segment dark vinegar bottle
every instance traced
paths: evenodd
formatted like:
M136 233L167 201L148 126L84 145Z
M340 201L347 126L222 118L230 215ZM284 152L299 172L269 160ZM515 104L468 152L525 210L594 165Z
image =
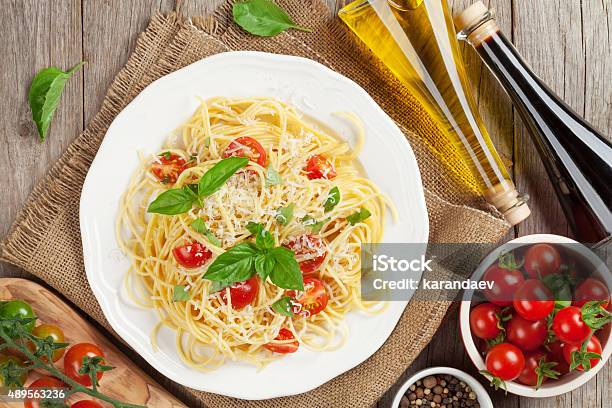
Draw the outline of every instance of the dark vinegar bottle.
M612 233L612 144L600 134L550 90L530 69L513 46L501 32L492 13L479 1L454 18L459 38L466 40L472 45L509 95L529 131L556 191L569 224L574 232L577 240L599 246L611 241Z

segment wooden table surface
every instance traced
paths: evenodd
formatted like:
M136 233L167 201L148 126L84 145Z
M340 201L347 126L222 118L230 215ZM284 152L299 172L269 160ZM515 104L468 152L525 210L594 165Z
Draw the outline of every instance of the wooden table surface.
M98 110L106 90L134 47L136 38L156 11L167 12L176 8L175 0L3 0L0 12L2 16L0 54L1 90L4 100L0 109L0 171L1 177L0 238L4 237L31 190ZM498 23L535 71L571 106L606 135L612 134L612 0L484 0L496 9ZM506 239L536 233L570 234L562 212L535 149L509 100L472 50L464 47L465 61L473 89L479 102L479 109L500 153L513 162L511 169L519 191L531 195L532 216L512 231ZM27 91L33 75L40 69L52 65L67 69L82 60L88 61L87 71L78 73L68 84L45 143L39 143L27 103ZM490 391L497 407L609 407L611 402L612 364L608 364L595 378L576 391L554 398L536 400ZM457 367L477 375L460 342L455 309L451 311L431 343L408 370L405 377L426 366L441 365ZM181 6L185 15L201 15L215 7L216 0L183 0ZM27 273L7 264L0 264L0 276L32 277ZM171 390L176 390L172 383L163 379L132 352L132 356ZM448 0L455 11L470 4L472 0ZM396 385L379 402L378 407L389 407ZM327 0L333 9L343 1ZM188 406L197 407L195 402L186 400Z

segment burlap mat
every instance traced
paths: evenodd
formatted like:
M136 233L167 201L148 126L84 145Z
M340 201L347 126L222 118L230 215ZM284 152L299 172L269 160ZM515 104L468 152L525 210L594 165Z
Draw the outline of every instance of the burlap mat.
M313 34L291 31L272 38L255 38L243 32L231 23L230 2L223 4L212 17L183 20L175 14L154 16L145 32L141 34L134 52L109 89L101 110L39 185L34 190L2 247L2 258L38 276L62 293L104 326L110 328L92 294L86 280L83 265L78 217L80 192L87 170L108 127L117 114L146 86L155 79L209 55L230 50L257 50L302 56L316 60L351 78L367 90L370 94L404 131L416 154L423 179L429 216L431 242L490 242L499 240L510 227L473 192L469 174L458 160L452 158L450 167L440 161L440 157L451 157L455 154L448 146L443 136L421 107L379 63L372 60L368 52L356 47L354 39L337 19L330 19L329 10L318 1L280 0L280 4L302 25L312 28ZM449 302L413 302L408 305L394 332L381 349L361 365L306 394L272 400L248 402L192 390L187 391L211 407L367 407L372 405L397 379L426 345L435 332L447 310ZM393 175L400 180L403 175Z

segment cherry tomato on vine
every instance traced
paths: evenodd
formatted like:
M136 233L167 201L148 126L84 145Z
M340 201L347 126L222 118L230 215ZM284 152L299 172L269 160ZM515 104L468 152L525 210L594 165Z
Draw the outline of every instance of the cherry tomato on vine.
M608 289L604 283L597 279L592 278L588 278L575 289L573 306L582 307L586 303L590 301L607 301L601 306L605 309L608 308L610 296Z
M582 344L592 332L591 328L583 321L581 309L574 306L570 306L562 309L557 312L554 317L552 327L555 334L560 341L569 344Z
M547 356L547 361L555 362L558 364L553 368L561 374L565 374L569 372L569 365L566 361L563 353L565 345L561 342L557 340L557 341L547 344L548 351Z
M317 314L324 310L328 302L328 296L324 284L320 279L312 277L305 277L303 282L304 286L304 291L299 291L291 290L287 291L287 295L295 300L292 309L294 314L304 317L309 317Z
M21 300L10 300L0 305L0 318L10 319L13 318L22 318L22 319L35 317L34 313L31 307L28 303ZM32 321L24 325L25 329L31 332L35 325L36 321Z
M539 320L533 321L527 320L517 314L511 318L506 327L507 340L522 350L527 351L535 350L544 344L548 334L547 325L545 320Z
M300 269L303 275L313 274L322 264L327 254L327 250L324 242L320 237L309 234L304 234L293 238L283 245L285 247L293 251L300 266Z
M63 331L57 326L49 324L41 324L33 329L32 334L36 337L43 339L50 337L52 338L54 343L64 343L65 339ZM52 361L55 362L59 360L64 354L65 348L55 350L52 356ZM29 342L28 346L30 350L34 351L35 347L33 343ZM47 362L47 356L41 356L41 360Z
M534 278L542 277L551 274L556 273L559 269L561 265L561 257L557 249L553 246L549 244L535 244L528 248L525 254L524 263L524 270L528 273L529 277Z
M299 344L290 330L285 328L281 328L275 340L280 341L287 341L283 343L268 343L263 345L264 347L273 352L284 354L292 353L298 350ZM293 339L295 341L289 341Z
M91 400L81 400L71 405L70 408L103 408L103 406L99 403L95 401Z
M176 182L179 175L190 165L182 157L173 153L167 152L158 156L153 162L151 166L151 172L163 183L168 184L172 184Z
M557 379L560 373L556 369L556 363L547 361L547 353L542 350L536 350L526 353L525 354L525 365L518 378L517 381L525 385L536 386L536 389L550 378Z
M490 266L482 277L482 281L492 282L492 288L487 287L483 292L486 298L492 303L499 306L507 306L512 304L515 292L518 288L525 280L522 272L517 269L521 266L516 261L513 254L510 252L501 256L497 264Z
M491 303L481 303L472 309L470 313L470 326L472 334L481 339L492 339L498 336L501 331L500 326L499 315L501 311L501 308Z
M307 176L309 180L318 179L328 179L330 180L336 177L337 175L336 171L332 163L323 155L314 155L309 158L306 165L305 170Z
M90 376L86 374L80 374L79 371L83 364L84 357L105 357L101 349L96 345L89 343L78 343L69 348L64 357L64 373L71 378L80 384L87 386L91 386L92 385ZM98 381L102 378L103 372L99 371L96 376ZM102 365L106 362L102 361Z
M247 280L234 283L229 287L231 303L233 309L238 310L243 308L253 302L257 295L259 290L259 282L256 275ZM220 295L222 299L227 305L227 297L225 288Z
M581 357L581 345L571 344L565 344L563 348L563 354L565 359L567 363L571 365L572 361L572 354L577 352L578 362L581 363L574 368L580 371L584 371L585 370L583 366L587 361L587 359L590 364L590 368L594 367L599 362L601 358L593 356L589 357L582 355ZM601 356L602 351L602 347L600 342L598 338L593 335L589 340L586 349L586 353L594 353L597 355Z
M4 375L0 373L0 388L5 387L10 389L23 387L28 375L27 370L24 370L20 372L15 371L25 367L23 360L17 357L13 356L0 355L0 369L7 369L13 373L10 378L4 377Z
M525 319L534 321L546 318L554 310L554 302L552 292L540 281L536 279L527 279L515 292L513 304L517 313Z
M243 157L247 158L251 161L256 163L265 168L267 164L267 155L262 145L256 140L250 137L240 137L233 140L226 149L223 154L223 158L234 157Z
M510 381L515 379L519 376L525 365L525 359L521 350L515 346L509 343L502 343L492 347L489 351L485 360L486 368L490 374L504 381Z
M57 389L68 388L68 386L60 380L54 377L46 376L41 377L30 384L26 389L35 389L39 388L48 389ZM24 408L40 408L40 399L30 398L26 398L24 401Z
M172 251L174 257L180 265L186 268L196 268L205 264L212 256L212 252L207 249L205 245L196 241L191 242L191 243L176 247Z

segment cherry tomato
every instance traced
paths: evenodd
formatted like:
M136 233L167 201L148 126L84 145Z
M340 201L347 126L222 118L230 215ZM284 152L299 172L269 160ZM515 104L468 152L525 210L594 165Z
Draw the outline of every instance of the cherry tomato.
M571 358L573 352L579 352L582 345L572 344L565 344L563 348L563 355L567 363L571 364L572 359ZM586 352L589 352L599 354L601 357L602 349L601 344L599 340L596 336L592 336L587 344ZM600 358L589 358L591 368L595 366L600 360ZM584 371L583 365L581 364L575 368L580 371Z
M0 388L5 387L12 389L15 388L21 388L24 384L27 378L27 370L25 370L20 373L18 378L15 380L19 383L15 383L14 379L10 379L10 383L1 373L0 375ZM24 367L24 361L17 357L13 356L0 355L0 369L4 369L11 365L13 368L20 367Z
M331 179L336 178L337 174L333 165L324 155L312 155L309 159L304 170L309 180L318 179Z
M519 287L515 293L513 304L516 312L524 318L532 321L544 319L554 310L554 302L552 293L542 282L536 279L528 279Z
M563 354L564 348L564 343L557 341L547 344L548 351L547 356L547 361L558 363L553 369L561 374L566 374L570 371L569 369L569 365L566 361Z
M491 289L487 288L483 291L486 298L492 303L499 306L507 306L512 304L515 292L518 288L525 280L522 273L518 270L510 270L502 268L497 265L489 267L482 278L483 281L494 282Z
M99 403L95 401L91 400L81 400L71 405L70 408L103 408L103 406Z
M538 368L542 359L545 361L547 356L545 352L541 350L536 350L524 354L525 360L525 365L518 378L517 377L517 381L525 385L533 386L537 385L538 375L535 370ZM549 377L543 376L542 379L542 383L546 382Z
M506 381L510 381L515 379L519 376L525 365L525 359L521 350L515 346L509 343L502 343L492 347L489 351L486 357L485 362L487 370L494 376Z
M223 154L223 158L234 157L245 157L263 167L267 166L267 155L261 144L256 140L250 137L240 137L233 140L228 146Z
M264 347L273 352L284 354L292 353L298 350L299 344L297 340L293 341L289 341L295 338L292 332L285 328L281 328L275 340L280 341L288 341L283 343L275 343L271 342L263 345Z
M167 152L158 156L151 166L151 171L162 183L169 184L175 183L177 181L178 177L189 165L182 157L176 154Z
M41 339L44 339L48 337L52 338L54 343L64 343L65 339L63 331L57 326L48 324L43 324L34 328L32 332L33 335ZM56 349L53 354L52 359L53 363L57 361L64 355L65 349L61 348L62 349ZM29 348L33 351L34 347L34 343L29 343ZM47 356L41 356L42 361L47 361Z
M88 386L92 385L89 375L85 374L80 374L79 371L83 364L83 360L85 356L92 358L98 356L105 357L101 349L95 345L90 343L78 343L69 348L64 357L64 372L66 375L82 385ZM102 377L104 372L98 372L97 376L98 382ZM102 362L103 366L105 363L103 360Z
M287 295L295 300L295 302L292 307L292 310L294 314L304 317L309 317L317 314L324 310L328 302L328 296L324 284L320 279L312 277L304 277L304 291L299 291L291 290L287 291Z
M239 310L252 303L258 294L259 286L258 280L256 276L254 276L245 281L234 283L229 287L232 309ZM222 290L221 297L223 302L227 303L226 294L226 290Z
M207 249L205 245L196 241L194 241L188 244L176 247L172 251L175 259L180 265L186 268L196 268L205 264L212 256L212 252Z
M582 319L581 309L574 306L570 306L562 309L557 312L554 317L552 327L555 334L560 341L569 344L582 344L588 337L591 333L591 329Z
M501 332L499 319L498 316L501 310L499 307L491 303L482 303L473 308L470 313L470 325L472 333L477 337L483 339L493 339Z
M573 306L582 307L586 303L590 301L607 301L602 306L604 309L608 307L610 296L608 289L604 283L597 279L592 278L588 278L578 286L575 291Z
M13 318L34 318L35 316L31 307L29 304L21 300L12 300L4 303L0 305L0 318L10 319ZM23 326L27 329L25 330L31 331L34 327L36 322L32 321Z
M299 263L302 274L306 275L311 274L317 270L323 262L327 254L327 250L324 242L320 237L308 234L303 234L292 239L283 245L294 252Z
M545 276L551 274L556 273L559 269L561 265L561 258L559 252L554 246L547 244L535 244L528 248L525 254L524 267L525 270L531 278L536 278Z
M48 376L43 376L33 382L28 386L28 389L34 389L38 388L49 389L56 389L69 388L67 385L57 378ZM30 398L26 398L24 401L24 408L40 408L40 399Z
M543 345L548 333L546 321L542 320L530 321L525 319L519 315L515 315L508 323L506 327L507 340L524 351L531 351L536 349Z

